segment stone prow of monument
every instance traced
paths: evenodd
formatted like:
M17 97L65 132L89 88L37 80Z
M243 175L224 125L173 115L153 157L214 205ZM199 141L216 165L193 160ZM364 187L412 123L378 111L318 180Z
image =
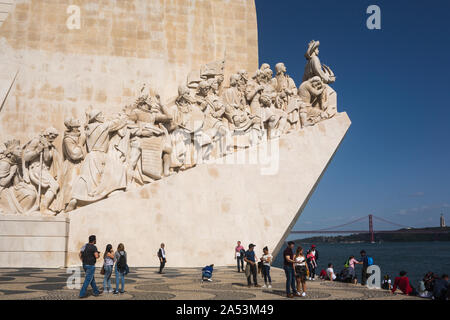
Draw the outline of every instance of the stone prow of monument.
M344 112L303 130L285 135L269 143L266 151L263 144L225 156L223 163L202 164L184 172L152 183L134 191L127 192L71 212L68 236L67 266L79 265L78 252L90 234L96 234L98 247L102 252L109 242L115 247L121 242L125 245L130 266L139 267L160 265L156 253L161 243L166 245L168 265L175 267L198 267L210 264L221 266L234 264L233 247L239 239L245 246L253 242L259 255L264 246L268 246L274 256L278 253L342 141L351 123L348 115ZM265 155L265 160L250 165L251 152ZM243 165L239 159L247 159Z

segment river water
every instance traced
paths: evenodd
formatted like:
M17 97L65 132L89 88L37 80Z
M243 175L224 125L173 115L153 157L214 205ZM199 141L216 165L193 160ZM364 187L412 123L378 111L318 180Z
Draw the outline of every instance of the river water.
M318 268L317 273L321 270L327 268L328 263L333 263L335 272L339 272L350 255L354 255L357 260L360 260L360 251L363 249L374 259L374 264L380 267L382 276L388 273L393 281L401 270L407 271L409 277L412 285L417 288L418 281L423 278L423 275L429 271L436 273L440 276L444 273L450 274L450 242L383 242L374 244L366 243L317 243L315 244L319 252ZM286 246L284 246L272 264L276 267L282 267L282 252ZM311 243L305 243L300 241L296 241L296 246L301 245L305 250L310 248ZM361 275L361 265L356 266L356 274L360 283Z

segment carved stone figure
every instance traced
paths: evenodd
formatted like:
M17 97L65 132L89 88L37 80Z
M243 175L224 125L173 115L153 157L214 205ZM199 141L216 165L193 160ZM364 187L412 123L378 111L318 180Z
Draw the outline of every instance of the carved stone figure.
M256 144L259 140L261 128L261 121L257 116L248 114L246 106L246 100L239 88L240 75L236 74L230 76L230 87L225 90L223 95L223 99L225 106L225 115L230 125L230 129L233 133L233 136L239 136L240 138L235 140L235 146L244 147ZM242 136L246 136L249 138L246 142Z
M40 201L41 193L45 194L40 204L40 210L44 213L52 214L57 211L55 207L49 208L55 198L59 189L59 185L57 181L60 175L60 157L53 143L59 134L56 129L51 127L44 131L44 133L38 137L33 139L26 144L23 156L24 181L28 183L32 182L38 190L38 202Z
M116 190L124 190L126 187L126 169L123 164L112 159L108 152L110 144L110 135L124 127L127 123L127 119L122 116L112 120L106 121L101 111L93 109L88 113L88 123L85 127L87 154L81 168L81 174L77 178L73 186L73 197L79 204L85 204L97 201L104 198Z
M323 108L326 112L329 118L335 115L337 111L337 97L336 93L328 84L334 83L336 78L334 74L330 68L326 65L322 65L318 56L319 54L319 48L320 42L312 40L308 45L307 53L306 51L305 56L307 61L303 78L303 81L306 81L310 79L315 76L320 77L325 87L324 92L325 90L326 99L324 99L326 103Z
M313 125L318 122L329 117L323 109L324 101L327 98L324 94L325 88L320 77L316 76L304 82L300 85L298 91L300 102L300 109L299 109L302 127Z
M74 182L81 173L82 161L86 155L85 144L85 136L80 133L80 122L73 118L68 118L64 123L66 130L63 137L62 146L63 163L61 176L59 180L60 191L57 196L55 204L57 211L63 211L68 212L74 210L77 203L73 196L73 192L72 190Z
M265 125L268 131L268 138L274 138L280 136L284 132L286 128L287 114L283 110L275 108L274 104L272 102L272 95L269 93L263 92L259 99L261 106L261 117L262 121Z
M22 149L18 140L10 140L5 143L3 151L0 157L0 212L18 214L25 214L34 211L38 209L37 202L37 193L35 187L24 182L21 172L21 165Z
M221 99L217 95L212 87L214 84L214 78L211 82L203 81L199 83L199 85L196 96L196 101L200 109L205 115L204 131L206 135L212 138L218 156L222 156L229 152L229 146L230 134L228 129L222 120L222 118L225 112L225 107Z
M173 118L169 109L160 102L160 97L157 93L155 96L147 95L140 97L136 103L137 107L135 111L137 118L137 122L140 128L145 130L151 134L147 137L140 140L140 146L142 150L142 159L143 173L153 179L157 180L170 175L171 156L172 148L171 141L168 130L171 126Z

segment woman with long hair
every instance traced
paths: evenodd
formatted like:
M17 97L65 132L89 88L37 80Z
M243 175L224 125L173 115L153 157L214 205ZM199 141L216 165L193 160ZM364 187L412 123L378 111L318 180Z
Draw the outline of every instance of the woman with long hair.
M106 247L105 252L103 257L104 261L104 266L103 264L104 272L103 289L104 293L112 293L113 291L111 283L111 278L114 262L114 251L111 244L108 244Z
M296 251L294 258L295 263L294 264L295 275L296 277L297 291L299 292L300 286L301 284L302 290L301 296L306 296L306 284L307 268L306 259L304 255L303 254L303 249L300 245Z
M124 277L127 271L127 256L126 252L122 243L121 242L118 246L117 250L114 257L115 266L116 286L114 293L114 294L123 293L124 293L124 288L125 284ZM119 281L121 284L121 289L119 292Z

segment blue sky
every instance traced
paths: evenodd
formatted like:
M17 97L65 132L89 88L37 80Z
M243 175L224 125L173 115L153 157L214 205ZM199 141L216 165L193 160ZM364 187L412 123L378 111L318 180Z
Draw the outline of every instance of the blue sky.
M267 61L272 67L278 62L285 62L288 72L298 85L303 73L305 62L304 54L309 40L320 40L320 60L333 69L337 79L333 87L338 92L338 110L347 112L352 122L348 134L293 230L314 230L340 224L370 213L404 225L416 227L438 225L441 211L450 225L450 87L450 1L444 0L411 1L403 0L376 1L354 0L337 1L327 0L318 1L256 0L258 23L260 64ZM381 7L381 30L369 30L366 26L366 9L371 3ZM375 224L375 228L387 229L388 225Z

